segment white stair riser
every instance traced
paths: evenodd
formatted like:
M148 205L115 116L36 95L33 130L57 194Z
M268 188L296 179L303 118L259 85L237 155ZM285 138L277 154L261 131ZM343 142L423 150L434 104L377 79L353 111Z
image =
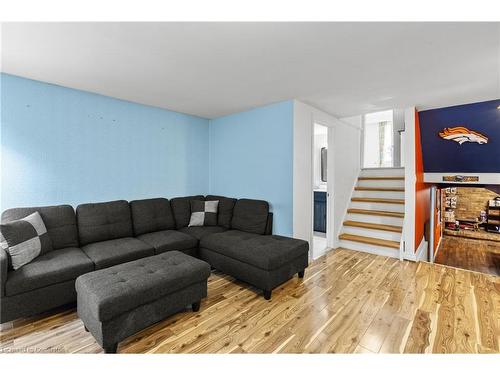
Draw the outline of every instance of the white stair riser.
M362 169L360 175L362 177L382 176L386 177L390 177L395 176L404 177L405 173L405 172L404 168L377 168L373 169Z
M392 225L403 226L404 219L402 218L391 217L381 216L370 215L356 214L348 213L346 216L346 220L366 222L370 223L381 224Z
M357 186L364 187L375 187L380 188L385 187L385 188L389 187L393 187L404 188L404 180L359 180L358 179Z
M339 247L341 247L353 250L359 251L385 256L399 258L399 250L390 248L361 243L355 242L354 241L340 240L339 243Z
M382 239L396 241L400 241L401 237L401 233L397 232L392 232L375 229L362 228L345 225L343 227L343 232L345 233L362 236L367 237Z
M390 211L395 212L404 212L404 204L391 204L385 203L365 202L361 202L351 201L349 208L363 209L368 210Z
M361 191L355 190L353 193L353 197L374 198L379 198L400 199L404 199L405 195L404 192L397 192L375 191Z

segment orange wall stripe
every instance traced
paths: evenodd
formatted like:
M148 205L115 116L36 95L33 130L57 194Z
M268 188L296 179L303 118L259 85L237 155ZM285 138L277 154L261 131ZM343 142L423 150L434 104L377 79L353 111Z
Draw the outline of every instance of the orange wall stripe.
M418 113L415 109L415 164L416 179L415 190L415 242L414 247L416 252L424 235L425 223L430 219L430 186L424 183L424 173L421 140L419 118Z

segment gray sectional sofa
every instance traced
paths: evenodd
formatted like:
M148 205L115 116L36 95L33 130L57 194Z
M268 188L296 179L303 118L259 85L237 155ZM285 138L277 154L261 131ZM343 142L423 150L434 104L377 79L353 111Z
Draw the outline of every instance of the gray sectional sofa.
M7 209L2 215L2 223L20 219L36 211L40 213L53 244L53 250L38 257L30 263L14 271L10 266L8 254L0 247L0 323L40 313L76 301L75 280L83 274L174 250L199 258L209 263L212 267L263 290L266 300L270 298L273 289L298 273L301 278L308 263L308 242L280 236L272 235L272 215L269 211L268 203L264 201L202 195L168 199L163 198L83 204L74 209L69 205ZM216 226L188 227L191 214L190 200L219 200L219 206Z

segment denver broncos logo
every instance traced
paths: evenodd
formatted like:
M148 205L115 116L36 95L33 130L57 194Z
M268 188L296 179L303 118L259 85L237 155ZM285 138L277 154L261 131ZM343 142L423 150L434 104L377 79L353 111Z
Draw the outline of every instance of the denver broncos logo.
M480 144L484 144L488 143L488 137L478 132L470 130L464 127L458 126L459 127L446 128L439 132L439 136L444 139L454 141L460 144L460 145L466 142L473 142Z

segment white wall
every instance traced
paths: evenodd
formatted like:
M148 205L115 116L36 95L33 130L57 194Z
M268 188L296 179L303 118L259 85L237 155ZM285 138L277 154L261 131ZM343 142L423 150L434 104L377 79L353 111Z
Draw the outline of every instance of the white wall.
M363 168L376 168L380 166L379 137L379 125L376 123L365 123L363 129L364 133L363 150Z
M337 162L335 165L335 200L336 204L335 211L335 215L337 219L335 223L335 239L338 240L338 236L342 228L342 223L345 217L360 171L361 161L361 148L363 119L360 115L340 119L335 131L336 136L335 143L335 153Z
M394 146L393 151L393 155L394 167L401 167L402 153L401 139L400 132L405 129L405 125L404 118L405 113L404 109L394 109L393 114L393 137L394 135L393 144Z
M328 206L329 213L328 218L330 246L337 246L338 236L360 169L361 116L341 120L302 102L294 100L294 149L293 182L293 227L294 237L303 239L312 244L313 186L313 127L315 123L327 126L334 131L328 133L333 139L333 149L329 147L328 159L329 167L329 192L330 198ZM333 170L333 178L330 180L330 170ZM313 254L314 258L322 254Z
M293 237L305 240L309 242L310 248L312 248L312 198L313 194L312 189L312 180L313 176L312 163L312 153L313 141L312 134L313 116L311 107L294 99L293 120Z
M392 152L393 158L393 167L401 167L401 148L402 150L400 133L404 128L404 121L405 109L395 109L393 110L370 113L365 115L365 123L363 126L363 130L365 135L362 139L362 156L363 168L374 168L378 167L380 161L379 154L379 145L377 141L379 134L378 126L372 126L382 121L392 121L392 142L393 148Z
M408 256L413 256L415 249L414 243L415 233L415 185L416 181L415 158L415 107L409 107L404 110L405 133L403 149L404 149L405 181L405 207L404 230L405 252Z

